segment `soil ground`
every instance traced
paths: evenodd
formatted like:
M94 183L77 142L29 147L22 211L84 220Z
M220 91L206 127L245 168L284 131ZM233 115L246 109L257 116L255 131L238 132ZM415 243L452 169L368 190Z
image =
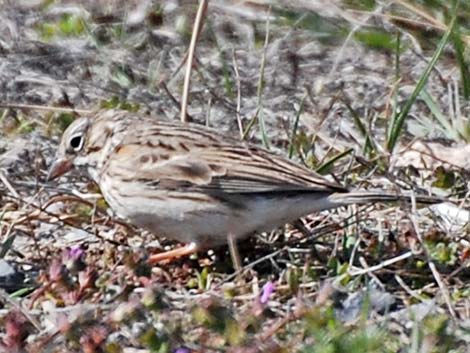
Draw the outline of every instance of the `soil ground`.
M292 158L350 187L395 190L412 190L420 195L432 192L455 203L440 209L418 208L403 203L342 209L311 215L294 224L268 233L256 235L239 245L245 272L235 277L226 247L151 268L144 263L147 255L175 244L138 229L115 217L99 196L99 190L84 173L74 172L54 183L45 180L63 130L76 116L100 109L125 109L162 119L179 119L186 56L198 3L191 1L2 1L0 9L0 244L0 351L37 352L345 352L438 352L467 350L469 309L467 221L455 221L465 216L467 160L463 138L445 132L423 95L410 109L398 147L389 153L385 147L390 119L410 97L436 49L442 30L393 22L384 13L417 18L409 8L376 4L373 11L349 7L349 2L333 1L252 2L210 1L198 42L192 75L188 111L192 121L215 127L223 133L239 136L239 122L247 130L246 139ZM461 74L452 47L447 47L427 80L426 91L445 118L459 116L466 127L470 106L460 95ZM426 140L435 155L444 150L444 159L423 165L423 154L409 160L397 152L417 139Z

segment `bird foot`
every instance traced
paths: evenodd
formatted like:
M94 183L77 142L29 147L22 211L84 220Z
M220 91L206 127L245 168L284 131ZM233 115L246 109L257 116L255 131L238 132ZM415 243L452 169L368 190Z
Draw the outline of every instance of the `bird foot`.
M190 255L194 253L198 250L196 243L191 243L184 246L168 251L151 255L148 260L148 263L152 265L159 263L167 263L173 260L182 256Z

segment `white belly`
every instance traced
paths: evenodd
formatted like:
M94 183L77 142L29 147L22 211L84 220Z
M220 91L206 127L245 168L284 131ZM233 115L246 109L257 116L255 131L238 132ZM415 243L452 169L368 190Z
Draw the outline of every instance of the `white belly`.
M186 243L195 242L201 248L209 247L226 243L227 236L231 234L239 240L256 232L270 230L313 212L337 206L324 198L318 201L318 195L308 195L296 197L276 198L257 197L249 195L239 198L236 207L218 199L212 199L203 194L189 194L190 198L185 198L188 194L183 192L152 190L143 196L141 190L133 189L131 184L126 184L126 190L109 190L103 193L105 198L113 210L121 217L128 220L135 225L149 230L157 236L170 238Z

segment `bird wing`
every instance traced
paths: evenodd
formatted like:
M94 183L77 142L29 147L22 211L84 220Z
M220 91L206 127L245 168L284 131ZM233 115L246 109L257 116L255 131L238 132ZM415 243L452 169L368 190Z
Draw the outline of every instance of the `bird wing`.
M244 194L259 193L307 191L324 193L345 192L345 188L338 184L329 181L312 171L289 160L258 147L250 145L230 143L226 145L206 146L199 148L190 148L189 151L174 150L165 153L156 151L154 146L132 145L121 146L112 156L108 166L112 166L113 174L119 174L122 179L138 179L149 187L175 189L188 188L192 190L211 191L221 193Z

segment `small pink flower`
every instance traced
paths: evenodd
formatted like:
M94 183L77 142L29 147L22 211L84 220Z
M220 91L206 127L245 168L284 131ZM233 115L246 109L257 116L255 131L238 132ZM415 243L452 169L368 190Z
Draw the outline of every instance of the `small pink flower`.
M79 246L73 246L69 249L68 253L69 257L74 260L78 260L84 257L85 255L85 251Z
M181 347L175 350L174 353L191 353L191 350L190 349L183 346L184 347Z
M264 305L265 303L266 305L269 300L269 299L275 290L275 286L273 282L269 281L263 286L259 300L260 303Z
M82 271L86 266L85 262L84 262L86 254L84 250L79 246L75 246L68 248L63 252L62 260L67 269L73 272Z

